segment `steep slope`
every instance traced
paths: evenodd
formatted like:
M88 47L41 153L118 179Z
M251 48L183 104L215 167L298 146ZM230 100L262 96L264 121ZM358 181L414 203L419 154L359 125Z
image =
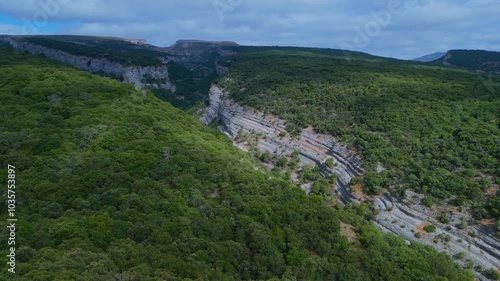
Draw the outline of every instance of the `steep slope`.
M344 147L335 139L330 136L319 134L310 129L304 129L299 136L295 137L285 134L285 121L274 116L243 107L231 100L228 93L216 85L211 87L209 105L200 119L202 123L208 125L216 120L220 121L219 130L231 138L240 149L256 153L265 152L275 154L280 157L292 157L293 153L298 153L298 171L306 165L319 166L323 175L335 175L337 180L335 192L339 195L339 200L344 203L349 203L356 200L351 194L349 185L352 178L361 175L363 171L361 160L355 154ZM302 183L307 192L311 192L312 181ZM245 137L247 135L258 135L256 140ZM330 167L326 164L330 158L334 162Z
M213 107L211 103L201 121L206 123L214 114L220 118L221 129L233 138L237 146L247 149L249 142L261 149L273 153L287 150L289 145L300 151L311 149L310 142L304 145L297 144L290 138L302 139L304 133L314 127L315 140L330 139L342 140L349 150L358 152L362 159L366 173L352 182L352 186L362 186L367 194L380 194L387 190L383 196L375 196L373 206L381 211L377 221L380 227L411 240L418 240L462 258L461 252L468 252L470 260L484 268L498 268L500 244L498 237L499 224L498 167L500 134L496 122L500 100L500 89L487 84L484 76L466 71L404 63L391 60L358 58L354 60L312 51L300 53L290 49L252 49L247 47L236 55L226 58L229 73L217 83L226 93L224 99L214 94L213 102L223 107ZM426 235L418 234L426 224L434 224L437 230ZM243 138L252 140L240 143L234 133L239 130L251 133ZM341 201L351 200L352 194L341 194ZM325 165L319 160L320 169ZM274 116L270 122L266 116ZM489 217L493 220L480 220Z
M265 114L248 107L242 107L231 99L228 92L214 84L210 92L210 103L200 121L207 125L219 119L220 124L219 129L230 137L238 148L251 152L264 162L269 168L284 170L291 175L298 184L310 194L330 194L328 190L318 190L319 178L302 180L301 176L310 164L317 167L324 177L329 178L333 176L336 180L335 188L327 187L334 190L334 200L338 200L344 204L364 202L366 198L357 188L351 186L351 181L363 173L362 162L355 153L344 147L333 137L315 132L309 128L303 129L299 135L294 137L285 133L285 121L271 114ZM379 212L374 221L382 230L396 234L410 241L416 241L433 246L455 258L466 267L471 263L485 269L500 267L500 241L482 228L473 225L456 227L461 223L461 216L450 212L445 208L439 208L438 213L442 212L448 223L444 223L435 217L436 210L428 209L420 203L421 195L407 191L405 199L399 200L388 191L382 196L374 198L374 208ZM432 234L422 230L422 226L433 224L436 229ZM265 161L262 156L265 152L273 158ZM279 165L280 161L288 158L292 159L284 165ZM482 239L471 237L470 233L474 233ZM481 277L481 272L477 269L476 275ZM331 165L327 165L329 159L333 160ZM299 158L294 158L294 152Z
M22 51L26 51L35 54L42 54L49 58L64 62L72 65L78 68L95 73L101 73L116 79L134 84L137 88L141 89L148 85L144 83L145 76L150 76L154 79L166 81L163 83L156 83L148 86L159 87L169 90L174 89L168 82L168 71L166 65L171 58L170 54L158 51L145 47L139 47L135 44L125 41L122 39L91 37L67 36L36 36L32 37L18 36L13 36L3 39L11 44L13 48Z
M174 55L175 60L183 64L190 69L208 67L209 70L212 70L214 62L219 56L229 55L235 53L228 50L224 50L223 47L232 46L238 46L238 44L234 42L225 42L227 41L218 42L195 40L178 40L174 45L164 49Z
M0 36L0 41L7 43L17 50L43 55L49 58L73 65L77 68L125 82L133 83L138 89L151 89L157 97L168 101L177 107L187 109L199 104L206 98L210 85L217 75L224 72L224 68L217 64L218 58L233 52L222 50L222 46L238 45L234 43L224 42L192 41L180 41L169 48L162 48L149 45L143 40L105 37L81 36Z
M370 212L361 205L358 209L328 208L319 196L307 196L284 177L254 168L253 161L232 146L223 135L204 126L186 114L155 98L149 93L135 90L132 86L88 74L41 58L0 49L0 111L2 115L0 160L3 167L13 166L16 184L16 212L15 276L3 269L1 273L3 279L31 280L273 280L296 278L300 280L410 280L423 279L472 280L471 272L463 271L447 257L419 244L406 245L403 240L391 235L383 235L362 217L370 217ZM351 243L340 233L340 219L355 226L356 233ZM3 226L0 231L0 244L7 245L8 229ZM6 222L7 206L1 205L1 219ZM7 169L1 169L0 177L6 186ZM12 254L4 246L0 251L3 257Z
M500 52L480 50L450 50L437 62L444 65L450 65L465 68L470 70L483 72L500 74Z
M482 200L487 190L498 186L498 146L500 135L496 122L500 100L500 88L491 89L483 83L484 76L465 71L411 64L387 60L374 61L361 59L351 61L336 57L309 53L299 54L285 50L278 52L262 52L258 50L226 58L231 71L218 83L229 92L232 99L243 105L251 106L262 111L272 113L287 121L286 130L292 134L298 134L303 129L311 125L318 133L326 133L342 139L362 155L368 172L365 176L364 185L366 193L377 193L392 184L400 192L408 188L442 199L457 195L457 201L472 200ZM387 169L380 174L374 173L379 162ZM491 216L498 216L494 211Z
M431 54L427 55L417 58L413 59L413 61L426 62L431 62L439 59L446 55L446 53L442 52L438 52Z

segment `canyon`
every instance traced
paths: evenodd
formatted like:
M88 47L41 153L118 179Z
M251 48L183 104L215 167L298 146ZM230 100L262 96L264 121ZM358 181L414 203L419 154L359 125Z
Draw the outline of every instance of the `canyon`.
M486 280L479 269L500 268L500 240L486 228L477 224L463 225L459 226L461 221L472 220L467 211L453 210L443 206L429 208L422 205L421 200L423 196L407 190L404 198L400 199L388 191L379 196L366 196L359 189L351 187L351 179L364 173L362 158L332 136L317 133L310 127L305 129L297 136L291 136L285 131L286 121L271 114L266 114L249 107L242 106L230 98L230 94L223 88L213 84L209 94L209 103L199 120L206 125L219 122L218 129L232 139L235 146L245 151L258 150L288 157L295 151L299 152L300 163L299 169L306 165L317 165L324 176L335 174L339 177L333 193L342 204L366 202L373 208L376 215L374 222L381 230L403 237L408 243L413 241L429 245L452 256L455 261L465 266L475 266L474 274L481 280ZM299 183L296 175L292 174L292 178L305 192L309 192L313 183ZM451 220L447 223L441 223L437 217L444 212ZM325 162L329 159L333 159L336 165L331 169ZM427 232L424 228L429 225L435 226L435 230ZM377 170L384 170L380 165ZM269 169L273 167L266 163Z
M342 204L365 202L369 204L376 214L373 222L382 230L402 237L409 243L413 241L429 245L452 256L454 260L464 266L475 266L474 274L481 280L485 280L479 269L500 268L500 241L489 228L477 223L463 223L474 221L467 209L453 208L449 206L426 207L421 203L422 195L407 190L403 199L387 191L379 196L369 196L363 194L359 185L351 186L351 180L365 173L362 158L353 149L333 136L316 133L313 127L304 128L300 134L291 136L286 130L286 121L274 115L264 113L238 103L230 98L228 91L216 85L212 85L209 92L209 104L203 111L200 121L206 125L218 123L218 129L232 140L235 146L247 152L257 151L266 152L281 157L288 157L297 152L299 161L298 170L306 166L317 166L323 176L337 175L337 182L332 194ZM160 58L162 65L140 66L127 66L107 59L76 55L67 52L13 39L7 37L7 42L15 49L45 56L74 66L80 69L114 78L121 81L132 83L139 89L163 89L176 92L175 81L171 81L168 64L172 61L180 63L191 71L198 71L204 76L208 76L215 72L220 76L227 72L228 68L218 63L219 58L235 53L220 46L238 46L232 42L213 42L193 40L180 40L170 47L164 49L166 55ZM300 181L296 171L290 175L298 187L309 193L314 183ZM441 222L438 217L444 213L449 220L446 224ZM431 233L423 229L431 224L436 227ZM263 163L269 169L274 168L273 164ZM377 170L381 171L385 168L380 165ZM328 165L327 161L333 161L334 165Z
M176 93L179 84L184 84L217 74L222 75L227 72L228 68L218 64L218 58L234 54L232 51L223 49L224 46L239 46L235 42L219 42L192 40L179 40L171 46L163 48L150 45L144 40L137 39L86 37L73 37L62 40L54 40L49 37L46 43L55 44L55 47L42 45L31 42L22 36L0 36L0 42L20 51L39 55L71 65L79 69L115 79L120 81L134 84L137 89L161 89ZM74 53L75 49L67 50L68 46L56 46L62 42L74 47L80 45L85 46L89 52L99 50L103 52L115 52L124 41L138 46L124 48L121 52L127 52L131 49L143 51L149 62L142 61L135 59L133 63L129 59L128 63L123 58L119 61L105 57L96 57L92 55L83 55L79 53ZM175 79L171 69L173 62L187 69L179 71L191 72L194 77L183 77ZM158 62L154 63L153 57Z

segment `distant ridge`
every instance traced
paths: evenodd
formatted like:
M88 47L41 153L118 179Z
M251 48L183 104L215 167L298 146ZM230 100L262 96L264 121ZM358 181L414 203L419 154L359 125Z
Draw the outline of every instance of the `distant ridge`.
M168 48L173 48L182 46L185 47L189 45L196 44L200 44L198 43L205 44L219 46L238 46L240 45L235 42L231 41L217 41L199 40L178 40L177 42Z
M436 62L440 64L455 66L464 68L475 71L489 73L493 73L500 74L500 52L493 51L477 50L450 50L441 58Z
M430 54L417 58L413 59L413 61L428 62L434 61L443 57L447 53L443 52L435 52L437 53Z

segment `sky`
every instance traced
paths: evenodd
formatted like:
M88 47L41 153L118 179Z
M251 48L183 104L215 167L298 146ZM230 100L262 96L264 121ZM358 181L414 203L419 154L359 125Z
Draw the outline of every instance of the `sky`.
M96 0L0 0L0 34L64 34L110 36L145 39L151 44L159 46L169 46L179 39L223 40L232 41L245 45L320 47L361 51L375 55L405 59L411 59L435 52L444 52L451 49L479 49L500 51L500 0L295 0Z

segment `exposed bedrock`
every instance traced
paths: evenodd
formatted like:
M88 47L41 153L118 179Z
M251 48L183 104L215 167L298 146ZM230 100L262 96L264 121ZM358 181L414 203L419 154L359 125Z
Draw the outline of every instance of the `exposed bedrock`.
M11 38L9 42L15 49L29 52L33 54L42 54L49 58L69 64L77 68L95 73L104 73L109 76L120 80L134 84L138 89L142 89L146 87L167 89L175 92L175 86L169 82L169 75L167 65L151 66L125 66L119 63L102 58L97 58L70 54L64 51L45 47L31 43L19 41ZM169 59L161 59L166 64Z
M261 135L256 146L262 151L276 152L280 155L289 155L296 151L300 153L299 157L302 165L319 165L323 174L330 174L334 173L338 175L338 182L336 191L340 196L341 202L346 203L355 200L349 189L349 184L352 178L363 173L361 160L353 153L338 143L333 137L316 133L310 128L304 129L298 137L280 136L285 130L285 121L271 115L266 115L260 112L239 105L227 97L222 89L217 86L213 86L210 91L210 103L200 121L207 125L218 119L221 123L219 129L234 140L238 134L244 132ZM323 163L329 158L333 158L337 164L332 170ZM235 145L244 150L248 150L247 143L235 143Z
M376 224L384 230L403 237L409 241L415 241L432 246L438 250L447 253L451 256L456 258L461 255L466 256L456 261L464 266L469 260L485 269L493 268L500 269L500 242L493 234L486 231L482 227L475 225L468 226L464 229L457 228L459 221L456 216L451 216L451 223L444 224L438 221L432 214L431 210L419 203L421 196L410 191L406 191L406 199L400 201L395 199L389 192L375 199L375 206L380 212L376 218ZM435 225L436 231L428 233L422 228L427 225ZM475 275L482 280L487 280L475 270ZM421 237L417 238L415 234L419 232Z
M240 140L236 141L238 135L247 133L254 136L258 136L257 141L252 144L262 151L276 152L280 155L289 155L295 151L299 151L300 155L301 165L315 164L319 166L323 174L337 174L339 179L335 191L342 203L356 202L362 199L358 193L354 196L349 184L352 178L363 173L362 161L356 154L340 144L333 136L315 133L312 128L305 128L298 137L293 137L284 133L286 121L272 115L262 113L251 108L242 106L230 99L223 89L215 85L210 89L209 102L200 121L207 125L217 120L220 122L219 130L229 136L240 149L247 151L251 148L248 143ZM374 199L374 207L380 211L374 222L382 230L402 236L408 241L417 241L431 246L456 258L458 262L465 265L469 260L485 269L494 268L500 268L500 242L493 234L488 233L478 226L470 226L462 230L455 227L457 220L446 224L440 223L433 212L420 203L421 195L408 191L406 200L398 200L388 192ZM426 224L432 224L436 226L436 232L428 233L422 229ZM324 162L329 158L333 158L337 164L333 169L328 168ZM475 270L475 275L483 281L484 277ZM301 187L307 190L312 184L306 184ZM421 238L415 237L417 232L421 232ZM465 257L457 258L461 253L465 253ZM471 236L471 232L477 233L476 237Z

